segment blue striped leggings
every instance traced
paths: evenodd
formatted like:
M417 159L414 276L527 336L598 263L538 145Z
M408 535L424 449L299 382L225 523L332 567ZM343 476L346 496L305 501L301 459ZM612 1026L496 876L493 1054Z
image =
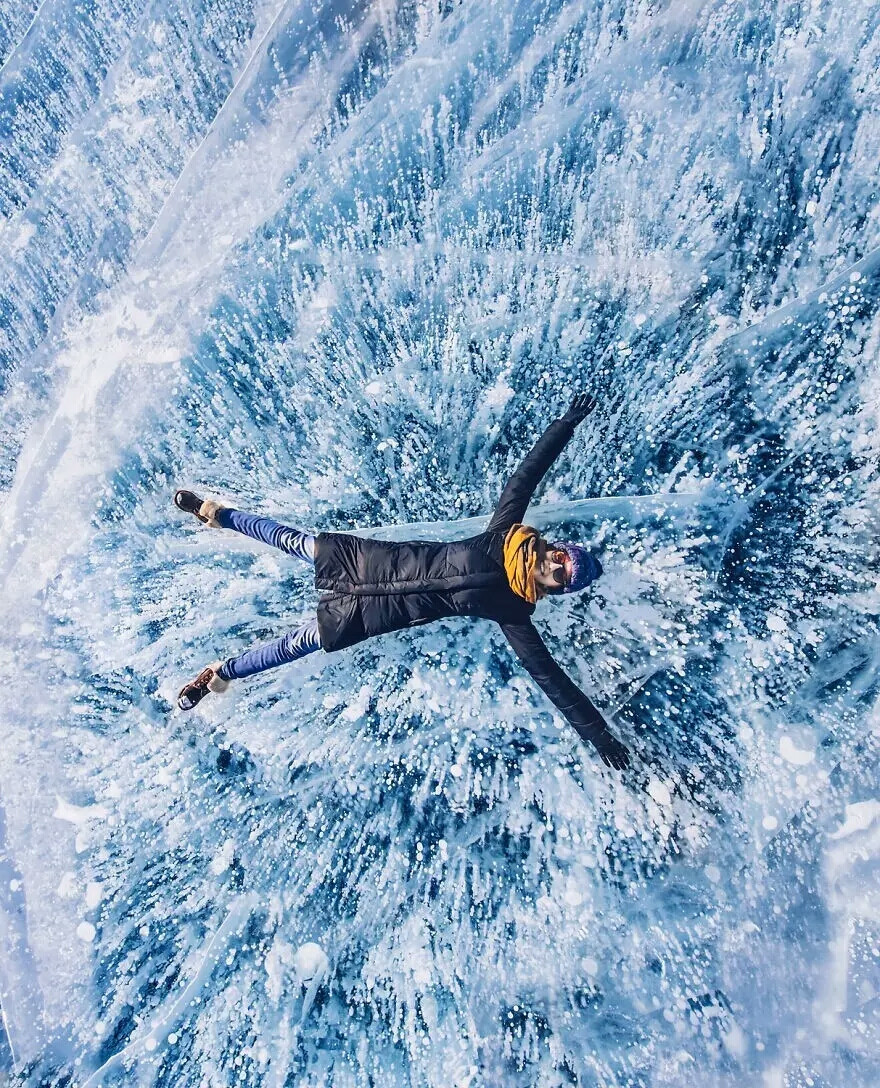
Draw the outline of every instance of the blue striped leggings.
M225 680L240 679L294 661L320 649L317 621L315 617L277 639L225 660L218 670L219 677ZM221 527L231 529L255 539L271 545L306 562L314 563L315 537L266 518L231 509L223 509L216 516Z

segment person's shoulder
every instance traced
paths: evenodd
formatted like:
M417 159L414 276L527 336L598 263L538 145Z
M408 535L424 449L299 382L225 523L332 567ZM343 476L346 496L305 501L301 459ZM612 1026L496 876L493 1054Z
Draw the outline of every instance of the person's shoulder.
M477 545L487 548L503 548L507 530L502 529L493 531L485 530L469 539Z
M536 606L525 600L508 587L502 594L498 594L495 599L495 614L493 618L500 624L508 625L527 625L531 623L531 619Z

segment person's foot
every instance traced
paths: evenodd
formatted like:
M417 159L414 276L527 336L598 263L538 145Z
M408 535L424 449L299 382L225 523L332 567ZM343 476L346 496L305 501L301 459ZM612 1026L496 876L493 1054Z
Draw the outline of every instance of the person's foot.
M221 693L226 691L230 682L221 678L217 673L222 663L217 661L203 669L196 678L184 686L179 693L177 701L178 708L184 711L192 710L209 692Z
M185 489L175 491L174 500L175 505L184 512L194 515L199 521L212 527L221 527L216 519L218 512L226 508L214 500L204 500L193 492Z
M201 521L206 523L207 519L200 514L200 510L203 500L193 492L181 489L176 491L174 497L174 503L178 508L187 513L194 515Z

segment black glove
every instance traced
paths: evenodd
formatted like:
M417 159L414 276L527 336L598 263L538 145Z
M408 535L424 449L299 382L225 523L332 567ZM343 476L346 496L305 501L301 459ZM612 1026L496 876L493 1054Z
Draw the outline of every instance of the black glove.
M578 425L595 409L597 401L589 394L582 393L575 396L572 400L568 409L562 418L567 422Z
M609 733L602 740L596 747L603 761L607 766L619 770L625 770L631 762L628 748Z
M599 731L592 729L582 729L575 726L575 730L583 741L592 745L596 750L606 765L618 770L622 770L630 766L630 759L629 750L606 729Z

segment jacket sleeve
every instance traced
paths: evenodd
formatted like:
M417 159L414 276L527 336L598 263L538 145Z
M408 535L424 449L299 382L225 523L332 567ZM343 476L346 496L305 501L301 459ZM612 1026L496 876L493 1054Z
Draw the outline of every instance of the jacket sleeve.
M487 527L486 532L506 531L515 523L521 522L534 492L543 477L572 437L576 424L561 418L552 422L522 461L506 484L494 513Z
M518 624L501 624L501 629L522 665L537 684L576 730L582 739L598 746L608 731L604 718L585 694L577 687L556 662L532 623Z

